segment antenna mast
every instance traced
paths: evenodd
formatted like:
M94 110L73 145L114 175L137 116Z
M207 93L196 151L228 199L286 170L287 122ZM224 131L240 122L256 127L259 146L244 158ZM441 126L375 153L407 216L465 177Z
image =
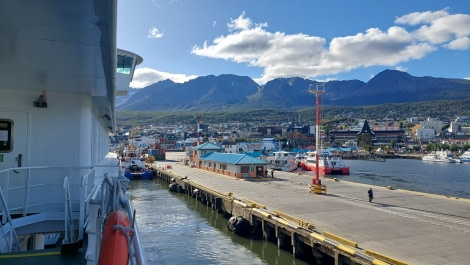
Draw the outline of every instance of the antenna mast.
M315 134L316 140L315 144L316 148L315 152L316 164L316 178L312 180L312 184L315 185L319 185L319 161L320 141L320 128L321 124L322 110L321 106L322 104L321 100L321 96L325 91L324 84L321 84L322 88L323 86L323 90L319 90L319 85L317 82L316 84L316 89L309 89L308 92L316 95L316 113Z

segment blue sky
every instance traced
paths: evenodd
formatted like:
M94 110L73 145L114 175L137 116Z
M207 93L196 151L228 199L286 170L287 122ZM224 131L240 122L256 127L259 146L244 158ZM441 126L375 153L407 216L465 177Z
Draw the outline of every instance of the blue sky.
M118 18L117 41L118 48L136 53L144 58L143 63L137 67L131 87L141 88L166 79L181 83L199 76L229 74L248 76L260 84L279 77L299 77L322 81L359 79L366 82L375 75L386 69L394 69L404 71L416 76L429 76L451 78L470 78L470 2L466 0L360 0L356 1L346 0L203 0L118 0Z

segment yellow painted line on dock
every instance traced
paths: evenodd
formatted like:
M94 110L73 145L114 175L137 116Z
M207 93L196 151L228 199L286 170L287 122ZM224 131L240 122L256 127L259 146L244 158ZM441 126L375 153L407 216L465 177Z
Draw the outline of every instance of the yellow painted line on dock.
M389 265L391 264L378 259L374 259L372 262L373 265Z
M266 209L266 206L255 202L245 198L243 198L243 200L250 203L251 205L252 203L252 208L257 208Z
M336 247L339 249L353 256L355 255L356 250L350 247L340 244Z
M253 208L252 211L257 213L265 217L266 218L270 219L271 218L271 214L267 212L261 210L257 208Z
M356 248L358 247L358 243L351 241L347 239L341 237L337 235L324 231L323 234L326 237L335 240L339 242L347 245Z
M297 218L281 212L276 210L274 210L274 212L275 214L287 219L288 219L295 222L300 226L302 227L306 227L306 228L311 230L315 228L315 226L314 225Z
M319 234L315 233L310 233L310 237L311 237L320 242L323 243L325 239L325 237Z
M409 265L409 264L400 260L386 256L377 252L370 250L366 249L365 252L366 254L371 256L382 260L396 265ZM374 264L376 264L375 262Z
M19 258L32 257L47 256L60 255L60 251L55 251L53 252L47 252L29 253L24 253L12 254L0 255L0 259L13 258Z
M249 205L239 200L235 199L234 198L233 203L237 204L242 207L245 208L251 208L251 205Z
M282 224L287 226L289 224L288 221L278 218L277 221L278 222Z

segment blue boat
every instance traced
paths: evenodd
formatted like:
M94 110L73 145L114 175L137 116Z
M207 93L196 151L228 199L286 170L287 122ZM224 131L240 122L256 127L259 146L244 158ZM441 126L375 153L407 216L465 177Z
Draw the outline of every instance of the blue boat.
M470 163L470 151L465 151L463 155L458 158L460 158L460 162L463 163Z
M129 179L131 180L148 179L153 179L155 176L154 171L146 165L143 161L136 159L134 159L122 166L121 168L124 168L124 176Z

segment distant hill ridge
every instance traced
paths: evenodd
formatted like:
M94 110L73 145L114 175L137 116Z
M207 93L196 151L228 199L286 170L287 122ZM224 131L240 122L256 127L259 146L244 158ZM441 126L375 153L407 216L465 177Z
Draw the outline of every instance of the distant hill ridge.
M399 103L441 100L461 99L470 97L470 80L429 77L416 77L404 72L393 70L385 70L378 74L366 83L358 80L351 80L319 82L297 77L289 78L278 78L270 81L261 87L249 77L227 74L216 76L212 75L200 77L183 83L175 83L169 80L161 81L144 88L130 91L135 92L127 96L118 98L116 102L117 110L140 111L241 111L273 108L277 109L294 110L312 107L315 105L315 95L307 91L314 88L318 85L325 88L325 92L322 97L324 105L343 106L365 106L392 103Z

